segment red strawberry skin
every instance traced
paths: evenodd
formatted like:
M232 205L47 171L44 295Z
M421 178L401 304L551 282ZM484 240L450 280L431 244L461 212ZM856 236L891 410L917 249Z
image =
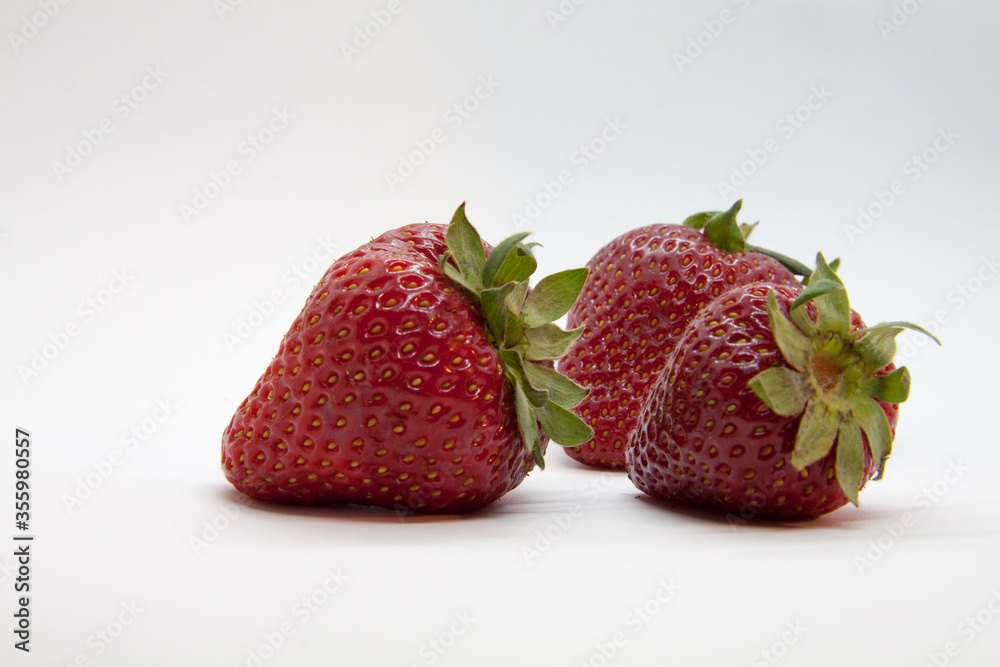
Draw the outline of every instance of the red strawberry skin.
M774 288L780 308L786 313L800 289L760 284L739 286L714 301L691 322L662 376L651 389L650 399L639 418L628 449L629 476L640 490L662 500L707 507L722 512L738 512L744 517L791 519L813 518L839 508L848 502L835 477L836 447L823 458L800 471L794 470L790 459L801 416L789 418L773 414L748 385L749 379L770 366L787 365L770 330L767 309L767 292ZM898 405L880 402L894 433L898 415ZM876 471L870 455L866 457L862 485ZM851 313L854 331L864 326L857 314ZM893 371L891 363L882 373Z
M649 386L662 369L688 323L708 303L735 285L760 282L785 285L799 284L793 274L771 257L755 252L724 252L712 244L700 231L680 225L662 224L633 229L602 248L589 262L590 273L580 298L568 314L568 328L584 327L583 333L559 364L560 371L592 391L576 410L593 429L596 437L581 446L565 449L576 460L596 467L620 469L625 467L625 446L648 395Z
M518 485L535 464L518 431L512 393L473 299L446 279L437 261L446 250L443 225L417 224L393 230L335 261L317 284L264 373L237 410L223 436L222 465L227 478L240 491L254 498L305 504L357 503L428 512L461 512L487 505Z

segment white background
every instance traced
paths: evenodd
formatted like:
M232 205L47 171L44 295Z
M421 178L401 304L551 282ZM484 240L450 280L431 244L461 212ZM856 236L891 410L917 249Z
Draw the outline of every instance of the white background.
M5 0L0 15L0 351L3 541L11 540L15 427L32 433L32 653L13 650L14 545L0 549L0 663L7 665L513 665L926 665L996 665L1000 654L1000 460L996 427L997 188L1000 171L1000 7L988 0L840 2L586 2L564 17L558 2L434 3L338 2L245 0L229 12L210 0L144 3L109 0ZM445 222L463 199L474 224L493 243L522 227L534 232L542 274L581 265L604 243L630 228L728 205L744 197L744 221L761 220L755 241L809 261L817 249L840 258L853 304L869 322L909 318L937 329L944 347L905 335L901 355L915 377L885 479L862 492L861 504L807 524L743 526L644 500L624 476L595 473L552 450L548 467L486 511L460 517L408 518L357 509L297 509L243 503L219 471L220 432L267 362L314 282L334 258L387 229L424 220ZM422 146L418 167L399 182L387 177ZM231 160L239 173L219 177Z

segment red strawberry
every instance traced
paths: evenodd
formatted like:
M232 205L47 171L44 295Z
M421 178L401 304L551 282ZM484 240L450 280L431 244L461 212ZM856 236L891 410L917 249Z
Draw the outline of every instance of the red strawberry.
M898 404L908 397L909 372L890 363L895 352L895 336L909 323L895 322L867 328L850 308L844 286L820 255L807 289L767 284L748 284L731 289L707 306L691 321L662 375L657 380L630 441L627 457L630 479L644 492L658 498L754 516L791 519L810 518L833 511L850 501L857 505L858 492L873 475L882 473L894 437Z
M575 337L549 323L566 313L585 281L586 269L562 272L541 280L531 291L527 280L537 265L520 233L490 250L466 219L462 205L450 225L416 224L393 230L335 261L318 283L261 378L237 410L223 435L222 464L227 478L239 490L255 498L296 503L359 503L433 512L470 510L490 503L518 485L535 463L541 464L546 437L539 433L538 422L555 441L575 445L592 435L586 425L569 411L587 392L552 370L550 360L561 356Z
M590 273L581 297L568 314L569 328L583 327L583 333L559 365L560 371L592 391L576 410L596 433L590 442L566 450L572 457L588 465L613 469L625 466L625 445L648 394L648 387L661 370L688 322L709 302L735 285L759 282L793 285L798 284L794 274L782 262L804 276L810 270L788 258L748 245L735 217L741 206L740 200L727 212L692 215L683 225L659 224L632 230L603 247L589 262Z

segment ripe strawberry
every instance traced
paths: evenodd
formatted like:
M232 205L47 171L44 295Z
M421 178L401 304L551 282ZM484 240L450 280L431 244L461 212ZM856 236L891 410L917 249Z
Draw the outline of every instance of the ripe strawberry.
M519 484L536 462L540 467L547 438L539 432L539 421L549 437L563 444L578 444L592 433L570 410L587 393L551 368L551 360L561 357L575 337L550 323L567 312L586 278L586 268L549 275L529 291L528 278L537 266L522 232L490 250L466 219L463 204L449 225L415 224L390 231L335 261L317 284L258 382L237 410L223 435L222 464L227 478L240 491L255 498L296 503L360 503L430 512L463 511L489 504Z
M569 328L583 327L583 333L559 364L560 371L592 391L576 410L594 430L595 438L580 446L567 449L568 455L590 466L619 469L625 466L625 445L648 394L648 385L656 378L689 321L709 302L735 285L758 282L791 285L798 284L794 274L807 275L810 270L793 260L745 243L749 228L735 223L742 202L738 201L728 212L691 215L683 225L658 224L632 230L603 247L589 262L590 273L581 297L568 313Z
M807 289L759 283L737 286L719 297L692 319L662 375L658 378L629 443L627 455L630 479L644 492L658 498L754 516L791 519L815 517L857 500L859 491L873 474L881 475L891 449L900 404L908 395L910 379L907 369L894 367L895 336L911 324L896 321L867 329L851 309L842 283L820 254Z

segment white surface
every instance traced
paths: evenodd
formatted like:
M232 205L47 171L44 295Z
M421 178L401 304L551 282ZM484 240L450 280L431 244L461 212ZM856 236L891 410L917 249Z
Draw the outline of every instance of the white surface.
M3 665L251 665L264 636L291 629L264 665L599 665L620 632L611 665L926 665L996 665L1000 656L1000 464L994 420L997 310L995 192L1000 172L1000 9L986 1L895 3L917 9L895 33L880 34L879 21L892 19L892 2L585 3L552 30L545 14L559 3L408 3L350 63L339 48L386 3L244 2L221 18L208 0L157 5L99 0L68 3L17 50L8 37L41 10L34 0L9 0L0 11L0 267L1 433L12 444L15 426L33 436L33 652L19 653L4 625ZM762 219L756 241L807 260L817 248L841 258L853 303L869 322L906 318L936 326L946 345L937 349L905 337L902 355L915 376L887 476L862 494L862 504L809 524L746 526L646 501L623 476L594 473L551 451L548 466L487 511L461 517L423 518L352 509L297 509L243 503L219 471L219 435L328 262L384 229L426 219L445 222L462 199L482 234L494 243L523 224L516 218L565 169L571 182L527 227L542 244L540 275L584 263L599 246L629 228L745 199L745 220ZM438 128L444 139L413 175L392 190L383 175ZM232 159L240 170L204 211L186 221L180 210ZM60 177L53 165L108 117L112 128L78 167ZM726 9L732 20L688 67L673 59ZM779 146L737 191L720 194L718 184L763 146ZM19 368L73 324L79 329L36 376L23 380ZM0 615L13 625L12 547L0 549ZM899 179L896 200L862 234L847 228ZM71 512L64 500L112 457L121 463ZM933 146L940 131L955 138L919 178L906 163ZM226 344L260 303L277 298L277 307L236 346ZM110 646L96 635L123 614L123 604L142 609ZM809 101L814 89L827 97L791 135L783 118ZM245 138L267 128L278 110L274 141L250 157ZM578 150L610 124L608 149L591 163ZM6 447L0 466L0 498L12 499L13 453ZM479 106L458 124L448 110L481 87ZM125 115L118 100L146 77L145 98ZM1 541L13 535L12 506L2 506ZM150 421L159 401L172 407L161 423ZM323 591L331 572L344 579L335 594ZM126 433L145 427L149 433L132 448Z

